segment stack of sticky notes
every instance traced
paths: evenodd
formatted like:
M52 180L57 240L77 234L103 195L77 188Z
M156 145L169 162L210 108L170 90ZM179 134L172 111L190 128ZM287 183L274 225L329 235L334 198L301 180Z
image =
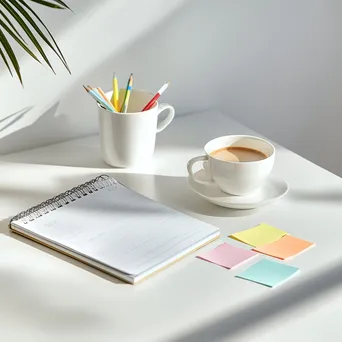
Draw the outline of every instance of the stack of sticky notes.
M252 250L253 251L283 260L293 257L314 246L314 243L289 235L285 232L272 226L265 224L261 224L255 227L233 234L229 237L254 247ZM265 259L260 261L236 277L245 279L271 287L273 287L283 282L300 270L295 267Z
M270 256L282 260L286 260L299 254L315 245L314 243L292 236L285 232L272 226L265 224L261 224L257 226L243 231L232 234L230 238L238 241L253 247L252 249L243 248L224 243L213 249L198 256L201 259L228 269L231 269L255 258L259 254ZM262 259L235 277L244 279L270 287L274 287L284 282L294 275L299 272L299 268L288 265L267 259Z
M314 243L294 237L281 230L266 224L261 224L255 227L233 234L229 237L254 247L253 250L260 253L284 260L294 256L314 246Z

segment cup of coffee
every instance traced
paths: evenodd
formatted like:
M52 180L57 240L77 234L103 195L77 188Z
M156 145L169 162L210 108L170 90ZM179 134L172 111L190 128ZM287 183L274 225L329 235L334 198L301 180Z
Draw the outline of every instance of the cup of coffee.
M187 165L188 172L195 182L203 184L211 184L215 183L223 192L234 195L246 195L251 193L260 187L271 172L274 164L275 154L275 148L271 143L264 139L258 137L246 135L231 135L217 138L210 141L205 145L204 150L206 154L191 159ZM196 179L194 175L193 168L194 164L198 162L204 162L208 161L204 168L209 180L208 181Z
M140 90L134 89L131 92L127 113L118 113L109 111L98 104L99 112L99 127L102 153L104 161L108 164L115 167L130 167L148 161L153 155L155 148L156 134L162 131L170 124L174 117L175 111L173 107L169 104L156 102L152 108L142 112L143 107L152 99L154 94ZM121 108L125 93L125 89L121 89L119 93L119 105ZM159 115L164 111L168 111L166 117L162 120L158 122ZM113 92L107 92L107 98L111 98Z

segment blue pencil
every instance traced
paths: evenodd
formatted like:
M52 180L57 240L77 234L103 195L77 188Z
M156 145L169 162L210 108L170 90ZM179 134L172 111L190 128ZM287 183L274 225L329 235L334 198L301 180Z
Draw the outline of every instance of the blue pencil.
M112 112L114 112L114 110L112 106L108 106L110 105L96 92L88 87L86 87L83 85L84 88L87 92L89 94L99 103L108 110Z

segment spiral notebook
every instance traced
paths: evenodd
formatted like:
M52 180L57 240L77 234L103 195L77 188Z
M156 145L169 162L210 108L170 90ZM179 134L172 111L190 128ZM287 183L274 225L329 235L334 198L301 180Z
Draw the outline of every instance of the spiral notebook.
M124 186L113 178L106 175L102 175L94 179L46 201L19 214L12 218L10 225L11 230L15 232L93 266L122 280L133 284L141 280L219 237L219 229L215 227L190 217L145 197Z

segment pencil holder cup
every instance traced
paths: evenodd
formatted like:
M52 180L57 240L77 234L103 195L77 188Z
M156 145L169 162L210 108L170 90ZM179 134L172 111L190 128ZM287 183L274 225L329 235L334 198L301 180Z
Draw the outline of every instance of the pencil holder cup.
M105 162L111 166L116 167L130 167L148 161L153 155L155 147L156 134L162 131L170 124L174 117L175 111L173 107L169 104L156 102L152 108L142 112L143 107L152 99L153 94L144 91L132 89L128 108L126 113L111 112L98 104L99 116L99 127L102 155ZM119 107L121 107L126 89L121 89L119 95ZM168 111L166 118L158 123L158 116L164 111ZM109 92L105 95L110 99L113 92Z

